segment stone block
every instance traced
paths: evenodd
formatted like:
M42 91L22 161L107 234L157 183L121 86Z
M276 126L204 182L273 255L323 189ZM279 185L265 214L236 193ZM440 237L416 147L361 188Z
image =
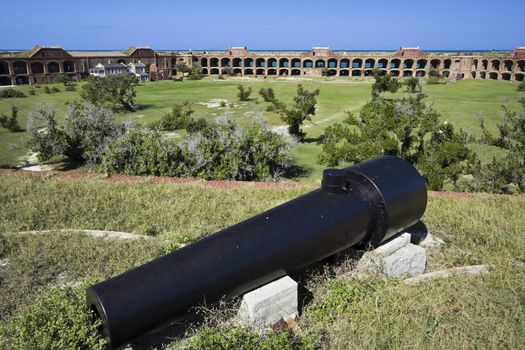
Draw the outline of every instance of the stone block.
M267 284L244 295L238 313L239 320L242 325L247 327L251 327L262 330L274 324L282 319L286 321L298 317L298 284L288 276L286 276L277 280Z

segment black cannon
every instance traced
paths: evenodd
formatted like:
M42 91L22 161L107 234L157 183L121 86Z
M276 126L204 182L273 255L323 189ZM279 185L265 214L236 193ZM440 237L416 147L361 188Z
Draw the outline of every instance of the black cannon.
M91 286L87 291L87 303L102 320L104 333L111 347L118 347L186 313L190 308L204 302L211 303L225 297L232 297L240 295L352 246L362 243L374 246L419 221L426 209L427 197L425 181L409 163L397 157L385 156L344 169L325 169L321 188L306 194L216 233L155 260L101 283Z

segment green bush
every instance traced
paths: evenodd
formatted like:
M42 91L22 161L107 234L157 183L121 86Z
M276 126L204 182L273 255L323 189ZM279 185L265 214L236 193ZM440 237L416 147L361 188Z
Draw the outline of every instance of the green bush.
M107 342L98 336L97 331L101 325L101 321L92 322L93 318L92 312L85 307L85 286L78 287L66 287L62 289L49 289L36 297L33 302L14 315L7 319L5 323L0 323L0 348L16 350L39 349L45 350L80 349L102 349Z
M9 117L4 114L0 114L0 127L2 127L8 129L9 131L14 133L24 131L20 125L19 125L17 117L18 115L18 109L15 105L11 105L11 116Z
M65 86L65 91L71 92L76 91L76 86L73 84L69 84Z
M138 83L138 81L134 76L116 75L111 75L106 77L89 77L86 84L82 87L81 96L84 100L93 104L103 106L114 111L121 109L128 111L134 111L134 102L136 95L135 87Z
M181 104L176 104L169 113L165 114L161 119L159 123L159 127L163 130L173 131L179 129L185 129L191 119L191 116L194 112L189 102L186 101Z
M265 102L272 102L276 100L275 94L272 88L261 88L259 91L259 95L263 98Z
M51 89L51 93L57 93L61 91L58 87L54 86L56 87L52 87Z
M238 91L239 89L238 95L237 95L240 101L249 101L252 90L250 86L247 90L242 84L238 85Z
M518 86L517 89L517 91L525 91L525 80L523 81L521 81Z
M10 88L8 89L1 89L0 92L0 98L23 98L27 96L22 92L18 90Z
M51 93L51 89L47 86L44 87L44 91L46 94L50 94Z
M36 90L34 88L30 88L29 91L29 95L36 95Z

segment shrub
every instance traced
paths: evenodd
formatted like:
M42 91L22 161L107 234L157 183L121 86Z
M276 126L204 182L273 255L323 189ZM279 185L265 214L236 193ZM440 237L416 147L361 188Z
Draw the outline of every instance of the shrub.
M162 130L168 130L170 131L180 129L185 129L189 122L194 111L192 110L191 105L187 100L181 104L176 104L169 113L165 114L161 119L159 125Z
M523 81L521 81L518 86L517 89L517 91L525 91L525 80Z
M71 92L76 91L76 86L73 84L69 84L65 86L65 91L67 91Z
M17 117L18 113L18 109L15 105L11 105L11 116L9 117L2 113L0 116L0 126L5 128L14 133L24 131L19 124L18 121Z
M272 102L276 100L274 92L272 88L261 88L259 91L259 95L261 95L265 102Z
M419 91L421 91L421 87L419 79L414 77L412 77L405 79L405 81L403 83L406 87L407 92L411 93L415 93Z
M116 172L124 174L135 175L174 176L180 176L186 173L184 168L182 151L178 145L171 141L162 139L160 134L156 131L145 130L141 129L133 129L116 140L107 150L103 158L103 166L108 173Z
M56 86L51 88L51 93L56 93L62 91L57 87Z
M387 92L393 93L397 92L401 85L398 79L394 77L389 74L379 75L381 74L375 72L374 76L375 80L374 84L372 86L372 96L376 96L382 93Z
M30 88L32 89L29 89L29 95L36 95L36 90L34 88Z
M57 349L102 349L107 342L97 335L97 330L101 325L101 321L92 322L93 316L85 304L85 285L73 288L69 287L62 289L50 289L36 297L33 302L8 319L4 324L0 324L0 348L17 350L36 349L50 350Z
M349 113L347 119L342 123L337 123L325 129L325 137L320 162L330 166L336 166L342 163L358 163L382 155L394 155L404 158L416 167L426 179L430 189L441 190L446 182L456 183L460 175L467 173L470 169L470 165L474 160L474 156L465 145L465 134L456 132L450 123L440 123L439 115L433 108L426 105L421 95L416 96L394 100L389 100L378 97L374 98L363 107L358 118Z
M50 94L51 93L51 89L47 86L44 87L44 91L46 94Z
M39 161L48 161L52 156L63 155L74 161L84 161L88 163L96 163L100 161L105 150L113 141L125 131L125 126L114 121L112 113L103 107L98 107L88 103L81 104L75 103L69 105L64 127L58 127L55 116L57 110L51 105L38 105L29 113L28 128L28 147L39 154ZM38 130L37 125L44 125L43 129Z
M238 85L238 91L239 89L238 95L237 95L240 101L249 101L252 90L250 86L247 90L242 84Z
M8 89L1 89L0 92L0 98L23 98L27 96L21 91L14 89L10 88Z

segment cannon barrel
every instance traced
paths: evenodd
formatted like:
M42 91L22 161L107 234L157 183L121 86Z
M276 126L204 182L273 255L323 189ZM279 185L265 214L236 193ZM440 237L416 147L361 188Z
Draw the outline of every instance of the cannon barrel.
M104 336L108 339L110 347L118 347L183 315L192 307L204 302L211 303L223 298L240 295L359 243L376 245L419 221L426 209L427 197L425 181L409 163L397 157L385 156L343 169L325 169L321 188L294 199L120 275L92 286L87 291L87 303L102 321Z

